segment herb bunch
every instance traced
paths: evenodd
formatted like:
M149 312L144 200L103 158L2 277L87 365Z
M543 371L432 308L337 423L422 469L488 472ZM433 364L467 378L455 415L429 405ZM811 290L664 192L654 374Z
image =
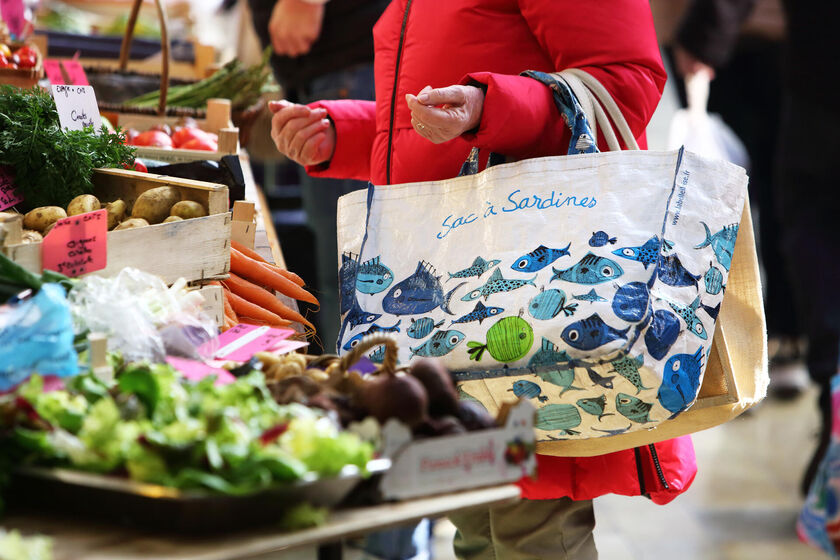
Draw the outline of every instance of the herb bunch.
M77 195L93 193L93 185L91 181L93 169L100 167L110 168L127 166L134 162L134 148L124 145L125 137L121 132L111 133L103 126L97 135L91 126L82 131L70 131L61 129L55 102L49 93L36 87L26 90L4 85L0 87L0 165L10 166L14 171L14 183L25 199L25 208L54 205L64 207Z

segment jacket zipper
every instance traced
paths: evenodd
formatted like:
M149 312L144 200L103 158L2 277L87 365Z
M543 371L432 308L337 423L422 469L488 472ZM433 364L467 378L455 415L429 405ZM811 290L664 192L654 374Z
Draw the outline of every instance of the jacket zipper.
M398 48L390 109L390 117L388 141L386 176L386 180L387 184L391 184L391 168L393 140L393 133L395 117L395 108L400 67L401 58L402 56L407 22L412 0L407 0L402 23Z
M666 480L660 463L656 449L654 444L649 444L649 448L651 455L659 480L664 488L664 489L669 490L669 485Z
M647 493L644 474L642 464L642 459L641 455L640 448L636 447L638 448L634 448L635 461L637 470L637 474L639 482L640 495L647 497L649 497Z

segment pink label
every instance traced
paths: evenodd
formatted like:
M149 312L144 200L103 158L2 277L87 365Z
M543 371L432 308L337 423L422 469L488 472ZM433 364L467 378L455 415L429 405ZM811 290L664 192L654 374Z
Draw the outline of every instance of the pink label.
M79 61L70 59L65 60L53 59L45 59L43 64L46 75L52 85L89 85L85 72ZM62 66L64 71L62 73ZM65 73L67 77L65 80Z
M13 184L11 173L6 167L0 165L0 211L15 206L24 200L22 196Z
M6 23L12 35L18 37L20 36L25 24L24 11L24 4L23 0L0 0L0 14L2 14L2 18Z
M172 356L167 356L166 361L177 370L182 373L184 377L192 381L198 381L210 375L216 375L216 380L214 384L216 386L229 384L235 381L235 377L225 369L212 367L201 362Z
M43 268L52 270L73 277L105 268L107 263L107 209L101 209L96 211L69 217L59 220L43 241L42 248Z
M249 360L256 352L273 350L279 346L287 346L297 344L294 348L298 348L308 344L295 341L284 341L296 332L291 329L281 329L264 326L259 326L244 324L238 324L220 335L217 340L218 348L213 357L220 360L227 360L244 362Z

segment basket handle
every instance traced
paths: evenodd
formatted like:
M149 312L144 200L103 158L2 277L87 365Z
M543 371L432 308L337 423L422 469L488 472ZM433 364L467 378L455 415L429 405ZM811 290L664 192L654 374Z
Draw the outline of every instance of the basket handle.
M344 373L355 363L369 350L375 347L383 345L386 347L383 362L379 372L392 374L396 371L398 354L398 346L395 338L391 335L383 333L376 333L365 337L349 352L340 358L339 369Z
M162 62L160 96L158 110L158 115L164 115L166 110L166 103L169 77L170 43L168 36L168 26L166 13L162 4L161 0L155 0L159 18L161 35L161 52ZM127 24L121 47L119 66L120 71L126 70L129 57L131 44L138 15L143 0L134 0Z

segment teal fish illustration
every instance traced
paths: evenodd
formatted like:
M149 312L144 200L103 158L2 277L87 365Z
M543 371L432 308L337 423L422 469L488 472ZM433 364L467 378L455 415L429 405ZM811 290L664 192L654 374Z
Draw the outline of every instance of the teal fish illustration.
M599 397L585 398L578 399L576 402L579 407L586 412L597 417L600 422L604 416L611 416L615 413L605 413L606 403L606 395L600 395Z
M595 384L608 389L612 389L613 385L612 381L616 376L602 376L587 366L586 370L590 378Z
M518 258L511 266L513 270L521 272L536 272L544 268L562 256L570 256L569 249L571 242L565 248L561 249L549 248L543 245L541 245L533 251Z
M478 301L473 311L453 321L452 324L476 321L480 324L485 319L503 313L504 309L500 307L485 306L481 301Z
M587 318L577 321L567 326L561 334L561 338L569 345L580 350L591 350L618 339L626 339L629 331L629 327L622 330L611 327L604 322L596 312Z
M379 332L400 332L399 326L402 320L398 320L392 327L381 327L375 323L370 326L367 330L354 336L342 347L345 351L349 351L359 343L367 335Z
M443 331L439 330L432 335L426 343L415 348L410 348L411 353L411 357L417 356L426 357L440 357L449 353L462 342L465 336L462 332L455 330L449 330Z
M604 246L608 243L613 245L617 242L617 238L615 237L610 238L606 232L600 230L596 232L593 232L592 236L588 242L591 247L600 247Z
M447 281L453 278L462 278L479 277L487 271L499 264L502 260L495 259L487 261L480 256L476 257L471 266L454 273L449 273L449 277Z
M486 349L494 359L500 362L513 362L525 356L533 344L533 328L519 316L503 318L496 322L486 333L486 343L471 341L467 343L470 360L480 361Z
M537 373L538 377L543 381L561 387L562 391L558 394L561 396L568 390L584 390L584 388L574 386L575 376L574 368L570 367Z
M566 295L562 290L556 289L545 290L541 288L540 293L533 297L529 303L528 310L529 314L535 319L540 320L549 320L554 318L562 312L567 316L572 316L579 305L575 303L566 304Z
M705 341L708 337L703 324L697 316L696 312L700 305L700 297L699 294L689 306L684 306L667 300L669 305L685 322L688 330Z
M414 273L391 288L382 300L382 307L385 312L395 315L410 315L426 313L438 307L448 314L453 315L449 308L450 301L454 293L463 283L457 286L444 296L439 276L435 276L434 270L430 264L420 260Z
M383 363L385 354L385 346L380 346L379 348L368 356L371 361L375 363L379 364Z
M617 373L629 381L636 389L636 395L643 390L650 389L650 387L644 387L639 370L644 364L644 357L640 354L636 359L632 358L625 354L619 358L612 360L611 364L613 368L611 371Z
M633 260L641 263L646 270L649 265L657 263L662 249L669 250L673 248L673 243L666 240L662 242L658 236L653 236L644 244L640 246L623 247L612 251L612 254L629 260Z
M632 427L632 423L625 428L609 430L605 430L594 428L591 430L607 434L608 435L619 435L625 433ZM607 437L605 436L598 436L601 437Z
M620 392L616 397L616 409L620 414L633 422L640 423L646 423L650 422L649 413L653 405L652 403L647 403L635 397Z
M548 396L541 395L542 389L538 384L524 380L519 380L514 382L512 388L507 390L513 392L516 397L537 398L539 402L544 402L548 400Z
M479 298L483 296L485 300L492 294L511 291L526 285L535 286L534 281L536 277L527 280L515 279L504 279L500 269L496 269L487 281L483 286L470 292L461 298L462 301L471 301Z
M595 288L592 288L588 293L577 295L573 295L573 299L581 301L589 302L590 304L596 302L603 302L607 300L597 294Z
M549 404L537 410L536 416L535 427L542 430L549 431L559 431L566 435L576 435L580 433L571 429L580 425L582 419L576 406L569 404Z
M564 350L560 350L554 343L543 336L540 350L533 355L530 359L528 365L530 367L548 366L571 361L571 357Z
M409 337L416 339L422 339L429 335L434 329L441 327L446 320L442 320L438 323L436 325L431 317L424 317L419 319L411 318L411 324L406 331Z
M487 409L483 403L467 392L463 388L461 384L457 386L458 395L458 399L464 401L469 401L475 403L480 406L486 411Z
M676 415L685 410L695 399L699 390L702 367L703 348L702 346L693 354L677 354L669 358L665 365L663 372L663 380L658 392L657 397L663 407Z
M578 263L568 269L560 270L552 267L553 275L550 281L559 280L582 284L598 284L616 279L623 274L623 269L614 261L608 258L598 256L590 252L585 255Z
M730 269L732 256L737 237L739 226L738 224L731 224L724 227L713 235L707 225L701 221L705 231L705 240L694 248L699 249L711 245L718 262L728 271Z
M725 292L725 286L723 283L723 275L721 271L710 262L710 268L705 274L703 278L705 286L706 292L711 295L718 295L723 289Z
M380 263L380 257L378 256L359 265L356 280L356 289L365 294L376 294L381 292L388 288L393 281L393 273L388 267Z

